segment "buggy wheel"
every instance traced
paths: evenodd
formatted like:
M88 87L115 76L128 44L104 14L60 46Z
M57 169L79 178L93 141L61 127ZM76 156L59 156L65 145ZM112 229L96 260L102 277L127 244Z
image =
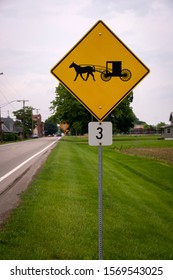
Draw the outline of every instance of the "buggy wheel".
M102 71L104 72L101 72L101 79L104 81L109 81L111 78L110 74L109 76L110 73L106 71Z
M122 81L126 81L130 80L131 76L131 72L127 69L123 69L121 72L121 74L120 78Z

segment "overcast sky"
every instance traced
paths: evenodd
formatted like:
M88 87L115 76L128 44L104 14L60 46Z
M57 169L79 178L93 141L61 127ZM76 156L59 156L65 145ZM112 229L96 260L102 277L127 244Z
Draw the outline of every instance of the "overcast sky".
M36 107L44 120L50 116L50 103L55 97L55 88L59 82L50 74L50 70L85 34L98 20L103 20L109 27L143 62L151 71L149 75L134 89L134 100L132 104L134 112L139 119L151 124L156 124L162 121L168 124L170 114L173 110L173 80L172 76L173 60L173 0L105 0L37 0L33 1L29 0L0 0L0 71L5 74L0 76L0 106L17 99L24 100L30 100L24 105ZM9 113L12 117L12 111L18 110L22 107L22 103L13 102L9 105L2 108L2 116L6 117Z

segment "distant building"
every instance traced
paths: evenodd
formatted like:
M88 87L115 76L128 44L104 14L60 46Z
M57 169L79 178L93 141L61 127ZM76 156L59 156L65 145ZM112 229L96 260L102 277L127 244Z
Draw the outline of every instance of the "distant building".
M7 140L8 139L8 135L12 135L12 134L16 135L16 138L13 139L17 139L17 137L21 137L22 135L22 128L16 125L16 122L8 116L9 117L5 118L1 117L0 120L0 141L3 141L5 139Z
M137 124L134 126L135 127L131 129L131 133L134 134L144 134L144 124Z
M162 127L162 131L161 136L162 138L171 140L172 139L173 141L173 112L170 113L170 119L169 117L170 124Z
M44 135L44 123L42 122L41 115L39 114L35 115L32 115L32 120L34 123L33 127L32 132L33 137L43 137Z
M8 116L7 118L3 118L2 116L1 120L1 124L2 132L5 133L15 133L19 135L22 133L22 128L16 125L16 123L13 119Z
M135 135L146 134L155 134L156 132L156 131L152 126L148 126L148 128L145 123L141 124L135 124L134 126L130 131L131 134L137 134Z

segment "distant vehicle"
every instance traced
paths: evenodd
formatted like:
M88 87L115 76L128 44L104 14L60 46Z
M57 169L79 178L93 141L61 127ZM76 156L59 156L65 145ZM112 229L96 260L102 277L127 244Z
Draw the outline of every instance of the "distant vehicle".
M38 138L39 136L37 127L33 129L32 134L32 138Z
M33 133L32 138L38 138L38 134L34 134Z

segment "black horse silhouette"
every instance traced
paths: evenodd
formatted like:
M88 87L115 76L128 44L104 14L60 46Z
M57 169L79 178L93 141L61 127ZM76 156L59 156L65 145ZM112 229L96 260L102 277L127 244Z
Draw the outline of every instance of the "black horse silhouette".
M80 73L81 78L86 81L87 81L87 80L90 74L92 76L94 81L95 81L95 79L93 73L94 71L95 73L95 69L94 66L82 66L78 65L73 62L69 67L70 68L74 67L74 68L76 72L76 76L74 80L75 82L77 78ZM87 75L86 79L83 78L82 73L87 73Z

